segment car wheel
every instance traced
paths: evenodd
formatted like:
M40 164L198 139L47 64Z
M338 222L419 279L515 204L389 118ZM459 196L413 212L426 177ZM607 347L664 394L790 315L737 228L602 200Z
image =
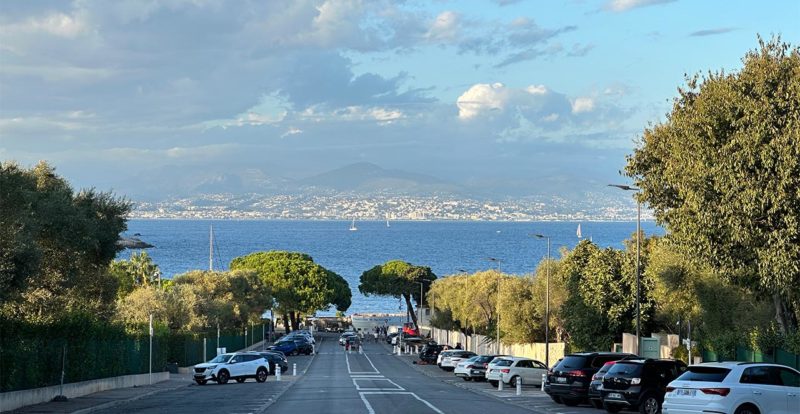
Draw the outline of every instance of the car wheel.
M515 376L510 379L509 384L511 387L516 388L518 379L518 376Z
M643 400L639 407L639 412L642 414L657 414L660 410L660 404L658 400L654 395L650 394L645 396Z
M464 381L470 381L473 380L469 377L462 377Z
M745 404L737 408L734 414L760 414L759 410L754 406L750 404Z
M551 396L551 398L554 402L558 404L562 404L563 402L560 396ZM601 407L597 407L600 408L602 408L602 404L601 403Z
M229 381L230 376L227 370L222 370L218 373L217 378L217 383L220 384L225 384Z
M207 381L208 380L201 379L197 379L195 380L198 385L206 385Z
M266 381L268 376L267 370L264 368L259 368L256 375L256 381L260 383L262 383Z
M617 413L621 411L623 407L620 405L612 404L608 404L604 402L603 403L603 407L607 412L612 413Z
M239 383L244 383L246 380L246 378L236 378L236 382Z
M602 400L591 400L591 404L592 404L594 408L598 409L602 409L603 407Z
M572 399L562 398L562 402L567 406L571 406L570 407L578 405L580 401L575 399Z

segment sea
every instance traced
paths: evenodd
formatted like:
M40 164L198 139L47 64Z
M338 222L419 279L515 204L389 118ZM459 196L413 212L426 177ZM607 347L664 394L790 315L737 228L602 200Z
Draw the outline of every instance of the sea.
M502 273L520 275L531 274L547 253L547 241L533 236L537 233L551 238L551 256L558 257L562 248L572 249L579 241L578 226L582 237L602 247L623 248L623 241L635 235L636 222L576 222L554 221L541 222L409 221L355 221L356 231L350 230L352 221L218 220L133 219L129 221L126 236L134 236L155 246L146 250L166 278L197 269L209 270L210 234L213 227L213 270L226 270L232 258L255 252L274 250L294 251L309 254L315 262L340 275L348 282L353 293L352 304L346 313L396 313L405 311L403 302L395 298L360 294L358 290L359 276L366 270L390 260L396 259L430 267L438 277L467 272L499 268ZM645 235L662 235L666 232L653 221L643 221L641 225ZM118 259L128 259L133 251L125 250L118 254ZM334 308L317 313L322 316L335 314Z

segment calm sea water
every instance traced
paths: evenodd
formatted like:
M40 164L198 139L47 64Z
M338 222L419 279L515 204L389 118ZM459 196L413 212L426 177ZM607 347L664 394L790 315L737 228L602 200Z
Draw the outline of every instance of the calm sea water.
M157 247L147 250L166 278L195 269L209 269L209 229L213 224L215 245L215 270L224 270L233 258L258 251L284 250L308 253L319 264L339 274L349 282L353 295L352 305L348 312L398 312L404 309L399 300L375 296L365 297L358 292L358 279L363 271L392 259L400 259L415 264L430 266L437 276L495 268L498 263L489 261L489 257L499 259L502 273L529 274L546 255L546 241L530 236L535 233L550 235L552 242L552 253L555 257L562 245L572 249L577 243L577 222L463 222L397 221L387 227L386 222L357 222L358 231L349 231L350 221L261 221L239 220L130 220L126 235L141 234L140 238ZM623 248L622 241L635 234L636 222L581 222L581 230L583 238L591 238L598 246ZM646 235L663 234L664 230L652 222L643 222L642 227ZM127 259L132 252L123 250L118 257Z

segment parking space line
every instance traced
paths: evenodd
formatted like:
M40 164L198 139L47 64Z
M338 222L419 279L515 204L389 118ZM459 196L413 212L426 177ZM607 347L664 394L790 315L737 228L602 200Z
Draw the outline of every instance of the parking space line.
M355 387L357 391L405 391L405 389L390 379L384 378L353 378L352 380ZM369 380L374 382L381 381L385 381L393 385L396 388L371 387L366 388L362 388L357 382L361 380Z
M370 363L370 364L373 368L374 371L359 371L355 372L351 370L351 366L349 361L349 357L347 353L345 353L346 362L348 371L348 374L380 374L380 373L375 367L371 360L367 357L367 359Z

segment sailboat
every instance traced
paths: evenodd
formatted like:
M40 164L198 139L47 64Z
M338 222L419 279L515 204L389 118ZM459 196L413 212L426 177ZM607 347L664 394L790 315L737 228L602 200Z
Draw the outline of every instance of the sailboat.
M577 227L577 229L576 233L578 238L581 239L582 237L581 227L580 222Z
M213 233L213 225L210 225L209 238L209 271L213 272L214 268L213 260L214 254L213 248L214 244Z
M358 229L355 225L355 219L353 219L351 225L349 229L351 231L357 231Z
M386 227L390 227L389 219L389 215L387 213L386 218Z

